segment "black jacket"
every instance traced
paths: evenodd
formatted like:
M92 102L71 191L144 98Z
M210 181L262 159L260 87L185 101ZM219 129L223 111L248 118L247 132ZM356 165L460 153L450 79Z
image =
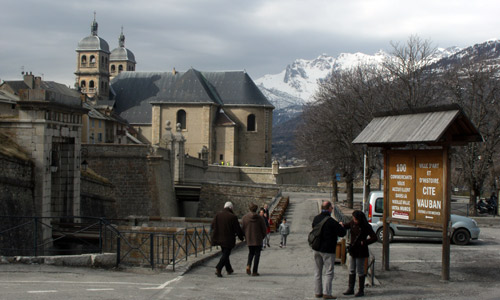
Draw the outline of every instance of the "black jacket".
M240 240L243 240L244 234L241 228L237 217L230 208L226 208L218 213L214 218L211 225L212 232L211 235L213 245L219 245L222 247L234 248L236 240L235 238L236 234Z
M377 239L376 235L371 226L362 227L354 223L354 221L351 221L343 226L346 229L350 229L350 236L351 236L350 240L351 246L350 244L351 249L349 252L352 257L357 257L361 258L365 257L369 257L368 245L374 243ZM363 242L363 245L360 244Z
M324 218L329 217L330 219L326 221L326 222L323 226L321 233L321 242L319 252L328 253L335 253L336 249L337 241L338 237L342 237L346 235L346 231L337 221L330 217L330 212L324 211L315 217L312 224L312 227L321 222Z

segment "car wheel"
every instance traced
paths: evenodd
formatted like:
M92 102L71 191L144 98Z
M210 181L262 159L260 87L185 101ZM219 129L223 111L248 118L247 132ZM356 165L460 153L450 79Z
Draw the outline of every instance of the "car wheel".
M467 229L461 228L454 231L452 238L453 243L459 245L465 245L469 243L470 241L470 234Z
M377 241L381 243L383 242L383 227L382 227L376 231ZM393 241L393 238L394 234L392 230L393 229L389 229L389 243Z

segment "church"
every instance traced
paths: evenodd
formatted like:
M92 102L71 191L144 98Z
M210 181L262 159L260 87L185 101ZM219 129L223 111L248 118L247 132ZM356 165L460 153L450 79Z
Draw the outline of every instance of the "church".
M125 48L125 35L121 31L118 47L110 51L108 43L98 35L98 25L94 17L91 27L91 34L80 41L76 49L77 55L76 86L96 106L109 108L132 127L139 142L155 145L159 145L166 132L167 122L175 123L186 139L185 146L186 155L207 160L208 164L216 164L234 166L252 166L271 167L272 115L273 107L245 71L206 72L192 69L182 72L174 70L166 72L137 72L135 56L129 49Z

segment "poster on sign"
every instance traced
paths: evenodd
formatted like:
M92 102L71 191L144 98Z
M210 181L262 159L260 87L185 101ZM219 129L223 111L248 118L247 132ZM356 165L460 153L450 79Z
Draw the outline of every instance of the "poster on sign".
M396 152L391 152L389 159L389 216L395 219L410 220L414 220L414 185L415 187L414 178L414 157L406 151L400 151Z
M442 220L444 204L443 201L443 155L441 150L431 151L432 150L416 153L416 161L415 165L416 169L416 185L415 189L416 195L416 220L428 223L442 224Z

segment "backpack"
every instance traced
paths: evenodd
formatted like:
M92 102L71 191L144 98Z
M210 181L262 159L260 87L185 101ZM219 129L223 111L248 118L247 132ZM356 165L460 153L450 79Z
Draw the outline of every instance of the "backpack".
M315 225L311 231L308 236L308 242L310 247L314 250L318 251L320 247L321 241L321 234L322 228L323 226L330 217L325 217L322 221Z

